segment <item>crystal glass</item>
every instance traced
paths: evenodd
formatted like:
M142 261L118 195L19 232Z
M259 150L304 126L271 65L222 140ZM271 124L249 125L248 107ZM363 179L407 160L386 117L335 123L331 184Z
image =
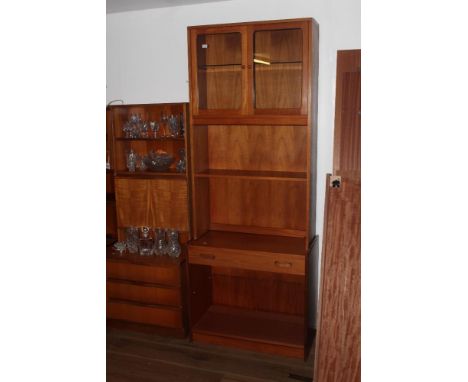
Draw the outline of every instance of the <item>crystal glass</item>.
M147 121L142 121L139 126L140 126L140 137L144 138L148 138L148 134L149 124Z
M128 121L126 122L125 122L122 129L124 133L125 138L130 138L131 136L132 128L132 124Z
M174 138L179 136L179 120L176 116L172 115L171 115L168 120L169 126L169 135Z
M158 122L154 121L150 121L150 128L153 134L154 139L155 138L158 138L158 133L160 129L160 126Z
M151 256L153 253L153 241L150 234L151 232L149 227L143 226L145 227L141 227L141 234L139 240L139 254L142 256Z
M167 128L168 120L169 118L163 113L165 112L161 112L160 124L161 126L161 136L159 136L163 138L166 137L167 133Z
M158 256L163 255L165 255L167 251L167 244L165 236L165 230L161 228L156 228L155 233L154 245L153 249L153 253Z
M132 149L131 148L129 152L128 150L126 157L127 161L127 167L130 172L135 172L137 164L138 156L136 152Z
M168 241L167 248L167 254L171 257L177 258L180 256L181 252L181 248L178 238L179 240L179 234L177 230L173 229L168 229L167 232Z
M114 249L118 251L120 256L122 256L127 246L126 243L121 241L122 242L118 242L114 243Z
M126 242L128 250L131 254L135 254L138 253L139 241L139 231L137 227L127 227L126 230Z
M186 149L182 148L178 151L180 158L176 165L176 170L181 173L186 171L186 157L185 150Z

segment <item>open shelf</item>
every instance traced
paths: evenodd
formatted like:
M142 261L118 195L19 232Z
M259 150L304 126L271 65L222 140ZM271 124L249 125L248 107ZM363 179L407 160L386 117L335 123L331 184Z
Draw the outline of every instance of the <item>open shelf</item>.
M216 337L221 337L230 339L296 348L299 353L303 352L304 346L304 317L275 313L255 311L226 306L216 305L212 305L194 326L192 330L194 338L198 335L202 335Z
M212 230L207 232L199 238L190 242L191 247L213 248L230 249L240 251L292 254L295 255L306 255L306 251L304 245L304 237L291 237L275 235L268 235L238 232L216 231Z
M195 174L196 177L229 177L251 179L276 180L301 181L307 181L307 174L304 172L271 171L262 171L240 170L212 169L204 171Z

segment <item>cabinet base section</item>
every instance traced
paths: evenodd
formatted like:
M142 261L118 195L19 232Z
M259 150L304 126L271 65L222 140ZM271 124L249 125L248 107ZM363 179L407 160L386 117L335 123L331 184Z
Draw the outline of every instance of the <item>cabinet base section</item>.
M212 305L194 326L192 330L192 340L201 342L238 348L242 349L298 358L305 358L306 335L304 317L274 313L254 311L219 305Z
M106 322L107 329L115 329L125 331L146 333L149 334L154 334L159 336L179 338L186 338L188 332L183 328L170 328L152 325L145 324L141 324L127 321L112 319L107 319Z

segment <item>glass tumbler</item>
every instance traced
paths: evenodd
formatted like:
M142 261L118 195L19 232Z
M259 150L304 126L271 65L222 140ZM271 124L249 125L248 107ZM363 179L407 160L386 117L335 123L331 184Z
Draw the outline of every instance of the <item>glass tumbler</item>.
M180 256L181 252L181 247L179 241L179 234L177 230L173 229L168 229L167 232L168 241L167 248L167 254L171 257L177 258Z

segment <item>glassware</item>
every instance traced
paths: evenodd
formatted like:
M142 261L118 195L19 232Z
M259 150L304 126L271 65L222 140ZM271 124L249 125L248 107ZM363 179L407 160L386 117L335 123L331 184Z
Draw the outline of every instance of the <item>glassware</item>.
M161 112L160 125L161 123L161 137L164 138L166 137L167 131L167 125L168 119L167 115L164 114L164 112Z
M168 229L167 232L168 241L167 248L167 253L170 257L177 258L180 256L181 252L181 247L178 239L179 235L178 231L174 229Z
M146 164L148 160L148 156L139 156L139 159L137 163L137 167L138 167L140 171L146 171L147 169L147 164Z
M148 133L149 125L147 121L143 121L139 123L140 131L140 136L143 138L148 138Z
M139 232L137 227L127 227L126 230L126 242L128 251L132 254L134 254L138 253L139 239Z
M132 128L132 124L128 121L126 122L125 122L122 129L124 133L125 138L130 138L131 136Z
M177 172L183 173L181 172L186 172L186 157L185 150L186 149L182 148L178 151L180 158L178 162L177 161L176 168Z
M127 246L126 243L121 241L122 242L118 242L114 243L114 249L118 251L120 256L122 256Z
M151 256L153 253L153 241L150 235L150 228L145 226L141 228L141 235L139 239L139 254L142 256Z
M137 153L132 149L131 148L129 152L128 150L126 157L127 161L127 167L130 172L135 172L137 163L138 157Z
M174 138L179 136L179 119L175 116L171 114L168 120L169 126L169 131L170 137L172 137Z
M165 230L161 228L156 228L155 233L155 238L154 242L153 253L158 256L165 255L167 251L167 244L165 236Z
M153 134L154 139L155 138L158 138L158 134L160 127L159 123L155 121L150 121L150 128Z

